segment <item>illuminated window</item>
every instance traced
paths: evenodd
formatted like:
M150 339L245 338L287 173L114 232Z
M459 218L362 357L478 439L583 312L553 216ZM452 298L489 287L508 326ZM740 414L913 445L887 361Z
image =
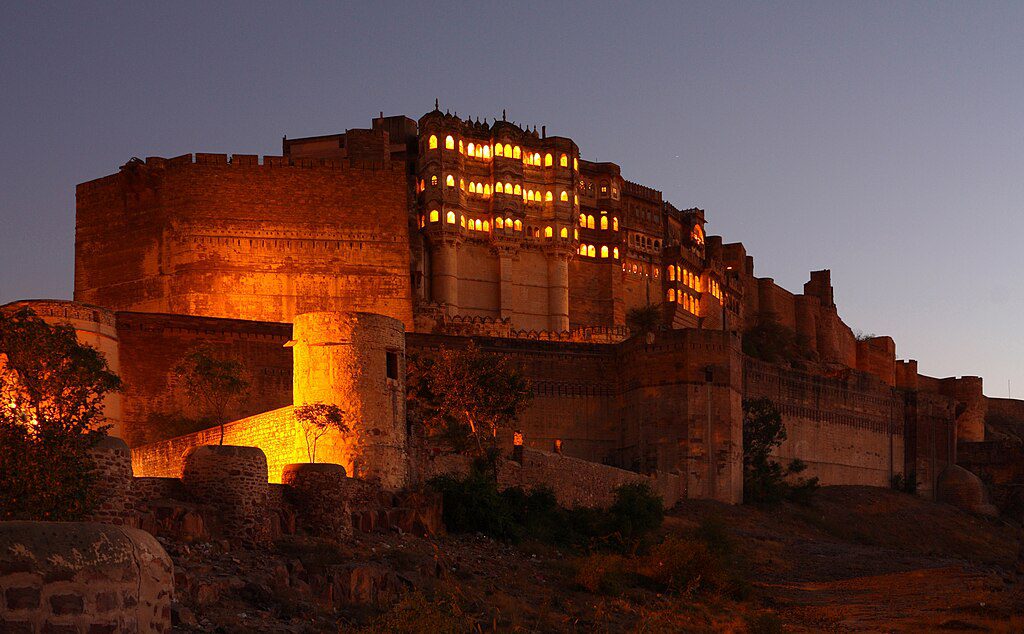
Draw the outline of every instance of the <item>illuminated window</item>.
M566 227L562 227L560 231L560 238L564 238L563 239L568 237L568 231Z
M669 266L668 271L669 281L675 281L676 277L675 275L675 271L673 266Z
M588 245L587 250L587 255L590 257L595 257L596 253L596 250L594 245Z
M503 218L502 217L499 217L495 218L495 227L499 229L503 228L504 224Z
M505 144L504 147L504 154L506 157L513 158L513 153L512 146L509 144Z
M446 186L450 187L454 187L455 183L453 175L449 174L446 178Z
M452 151L455 147L455 142L453 136L447 135L445 142L445 148Z
M553 200L553 194L550 190L545 193L545 202L552 202Z
M475 156L479 158L483 158L483 145L478 145L476 149Z
M483 148L483 153L482 151L483 158L488 159L491 157L490 145L484 145Z
M578 240L579 238L579 234L578 230L574 229L574 240Z
M548 226L544 228L544 237L546 238L550 238L553 236L553 232L552 227Z
M517 183L514 187L514 195L520 195L521 193L521 186Z
M553 158L551 154L548 152L545 156L544 161L544 165L547 166L552 166L553 164Z
M567 192L563 190L560 194L560 201L565 202L569 201L568 200L568 196Z
M463 141L460 139L458 142L458 149L460 153L464 153L464 148Z
M484 195L486 196L490 196L491 192L491 188L489 184L485 184L484 187Z
M524 194L524 200L531 201L533 201L533 191L531 190L527 190Z
M466 190L465 182L464 179L460 178L459 185L461 190L464 191Z
M446 219L447 223L452 224L454 224L456 220L455 219L455 213L452 211L448 211L446 215Z
M613 258L618 259L619 257L619 250L616 246L614 249L613 247Z
M578 195L574 194L574 205L577 206L579 205L579 200Z
M513 149L512 157L515 159L519 159L521 156L521 151L519 146L515 146Z
M590 229L594 229L595 227L595 219L593 215L588 215L587 218L587 228Z
M438 183L438 179L436 174L431 177L431 186L432 186L436 187Z
M499 181L499 182L496 183L495 188L495 193L504 193L504 188L503 183Z
M419 189L420 191L424 191L425 189L425 181L422 179L420 179L419 184Z
M429 137L428 146L429 144L429 149L436 149L438 144L438 141L436 135L432 135Z
M682 304L684 299L684 295L681 290L677 295L677 303Z
M505 223L506 228L510 228L510 230L513 226L513 222L511 218L507 217L506 216Z
M466 227L466 220L464 216L460 215L460 226L464 228Z
M472 156L475 155L475 144L471 142L470 142L467 147L467 153Z
M499 143L495 144L494 151L495 156L504 156L503 145Z
M533 155L533 164L537 166L541 165L541 156L538 152Z
M475 222L475 228L478 232L482 230L482 222L480 219L476 219Z
M561 154L560 156L559 163L561 167L567 167L568 165L568 158L566 154Z
M512 194L513 192L513 188L511 183L507 182L505 184L505 190L507 194Z
M613 229L614 231L618 231L619 227L619 223L618 222L617 217L613 217L612 222Z
M514 228L517 232L522 230L522 224L521 220L517 219L516 219L514 223Z
M693 241L699 245L702 245L704 242L704 236L702 228L698 225L695 225L693 230L691 234Z
M581 244L577 252L581 255L586 255L586 245Z
M578 171L578 162L577 158L574 157L573 160L573 169L576 171Z
M471 181L469 185L469 192L472 193L476 193L476 185L475 183Z
M439 213L437 209L434 209L430 211L429 218L430 222L437 222L439 218Z
M490 230L490 222L485 220L483 223L483 231L485 232L489 232Z
M601 216L600 219L600 229L603 230L607 230L608 228L608 217L606 216Z
M675 302L676 297L675 296L675 289L669 289L668 292L668 301L673 302Z
M603 258L607 258L609 254L609 250L607 246L606 245L601 247L601 257Z

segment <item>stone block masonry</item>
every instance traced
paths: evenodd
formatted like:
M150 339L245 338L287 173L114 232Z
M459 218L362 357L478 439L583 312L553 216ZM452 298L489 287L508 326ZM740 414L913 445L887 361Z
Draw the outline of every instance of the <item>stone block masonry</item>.
M156 633L171 632L170 608L173 595L173 567L170 558L151 534L135 529L90 523L0 522L0 632L65 632L79 634L94 634L124 632Z
M247 544L263 544L269 540L266 521L268 489L266 456L258 448L229 446L203 446L192 449L185 455L182 477L183 486L193 498L217 509L226 535Z

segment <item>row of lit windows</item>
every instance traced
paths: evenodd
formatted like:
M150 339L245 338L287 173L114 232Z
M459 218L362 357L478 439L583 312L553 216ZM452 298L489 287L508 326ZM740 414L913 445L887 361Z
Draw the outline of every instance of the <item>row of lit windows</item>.
M669 265L667 268L668 280L673 282L677 280L700 292L701 290L701 280L699 275L695 275L687 269L681 267L677 265Z
M471 230L487 232L491 230L489 220L469 219L468 224L465 217L460 215L458 219L461 226ZM497 217L494 220L495 229L505 229L521 231L523 227L521 220L517 219ZM435 209L429 212L428 218L431 223L439 222L439 211ZM454 211L447 211L445 221L449 224L456 224L456 215ZM527 232L534 237L541 237L541 228L527 227ZM548 238L554 237L554 229L550 226L543 228L543 237ZM568 239L568 230L565 226L559 230L559 238ZM574 231L574 239L578 239L578 231ZM421 226L425 225L421 216ZM618 250L614 250L617 258Z
M542 166L552 166L555 158L549 152L542 157L540 153L523 153L519 146L498 143L493 146L493 156L503 157L515 159L522 159L525 165ZM488 159L492 158L492 150L489 144L478 144L471 142L464 146L463 141L459 140L457 144L460 153L479 158ZM445 149L453 151L456 147L456 142L452 134L445 137ZM436 135L431 135L428 140L428 149L438 149L438 139ZM558 158L560 167L568 167L568 156L563 153ZM573 157L573 169L578 171L578 160Z
M667 291L667 300L682 305L684 309L692 313L697 314L699 311L699 300L696 298L688 294L681 291L677 293L674 288Z
M711 295L720 300L722 299L722 295L719 283L711 279L709 283Z
M554 194L550 191L546 192L530 190L523 190L519 184L504 183L498 182L494 188L494 192L509 195L521 195L524 202L553 202ZM472 181L468 185L468 193L474 193L489 197L491 193L491 185ZM445 183L447 187L455 187L455 181L454 176L450 174L445 177ZM568 203L568 193L563 190L559 195L559 201ZM461 190L466 191L466 180L459 178L459 186ZM438 182L437 176L433 175L431 179L431 185L436 186ZM421 179L418 191L425 191L425 184ZM578 197L574 197L574 204L578 204Z
M599 250L595 245L591 245L581 244L578 251L580 255L591 257L596 257L599 252L601 258L608 258L610 253L613 259L619 259L619 251L618 247L614 247L609 252L609 246L601 246Z
M579 223L582 228L595 229L595 215L580 214ZM601 230L607 230L609 227L609 217L605 215L599 216L599 226ZM617 217L612 217L611 222L612 230L618 231L619 227Z

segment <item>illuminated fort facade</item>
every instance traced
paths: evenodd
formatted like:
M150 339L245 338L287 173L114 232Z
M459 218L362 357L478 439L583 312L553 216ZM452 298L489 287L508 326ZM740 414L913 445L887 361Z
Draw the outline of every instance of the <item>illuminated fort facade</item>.
M958 444L983 441L987 403L977 377L939 379L918 374L915 361L897 361L894 341L886 336L859 340L838 315L828 270L814 271L800 293L784 290L768 277L758 277L743 246L705 233L705 212L664 201L660 191L625 179L616 163L585 161L575 141L502 120L473 122L435 108L417 121L401 116L375 118L369 129L283 141L282 156L203 154L130 160L112 175L81 184L77 188L75 304L35 303L49 319L72 320L85 338L101 335L127 386L116 405L117 430L135 449L135 469L147 475L176 475L185 450L216 440L209 430L171 439L161 420L190 415L188 403L171 370L189 350L201 345L244 363L254 389L234 407L225 442L260 446L267 454L273 480L287 463L305 460L291 408L312 400L334 401L361 412L354 432L324 450L356 474L375 477L395 489L430 473L429 453L405 421L404 358L477 341L481 347L513 356L531 379L535 396L519 427L527 447L656 477L676 495L738 501L742 498L742 399L764 395L779 404L789 432L779 456L802 458L824 483L887 486L893 476L913 472L929 496L956 458ZM742 335L758 323L776 323L802 342L809 356L798 364L769 364L742 354ZM662 325L645 336L629 336L628 311L653 305ZM573 480L571 471L550 479Z

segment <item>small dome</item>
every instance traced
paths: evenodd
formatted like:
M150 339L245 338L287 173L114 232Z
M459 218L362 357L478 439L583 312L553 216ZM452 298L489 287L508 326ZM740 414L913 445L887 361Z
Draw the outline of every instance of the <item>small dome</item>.
M950 464L939 475L936 494L939 501L951 504L969 512L987 515L997 515L998 511L988 501L986 489L980 478L973 473L959 466Z

